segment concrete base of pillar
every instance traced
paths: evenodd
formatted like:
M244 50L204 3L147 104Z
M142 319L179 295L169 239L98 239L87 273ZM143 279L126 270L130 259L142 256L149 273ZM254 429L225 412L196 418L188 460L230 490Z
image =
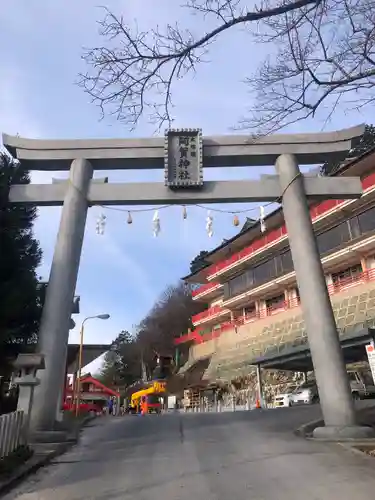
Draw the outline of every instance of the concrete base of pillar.
M68 432L60 430L55 430L51 431L33 431L30 436L30 443L61 443L69 441L69 437Z
M326 426L324 427L317 427L313 432L313 437L318 439L322 439L335 441L348 440L353 440L373 438L375 437L375 432L373 428L365 426L346 426L342 427L336 426Z

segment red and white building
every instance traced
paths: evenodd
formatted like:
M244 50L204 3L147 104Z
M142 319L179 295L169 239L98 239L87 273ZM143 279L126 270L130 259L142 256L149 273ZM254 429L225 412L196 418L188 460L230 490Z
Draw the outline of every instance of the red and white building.
M282 210L278 209L266 217L266 232L261 233L259 222L241 232L215 249L206 256L207 267L184 278L186 282L200 285L193 293L193 300L205 303L208 309L192 317L194 331L182 334L175 342L177 346L188 342L190 346L190 365L196 360L209 356L225 358L225 351L232 351L247 338L247 345L263 342L258 355L270 344L274 343L277 336L275 332L272 338L264 333L275 329L276 322L281 335L292 341L291 331L304 336L295 324L301 322L300 299ZM334 308L338 326L359 323L365 315L366 320L375 318L375 298L371 292L373 287L375 296L375 152L370 152L346 164L339 173L344 176L361 176L364 196L357 200L331 200L311 204L310 211L328 287ZM364 297L363 292L367 294L361 309L349 307L351 297ZM359 301L352 299L353 305Z
M86 374L81 377L79 398L80 404L80 410L89 410L96 407L96 411L101 411L107 403L109 399L114 399L118 401L120 397L120 393L112 388L106 386L90 374ZM77 396L75 392L77 389L77 380L76 383L76 387L74 387L73 382L68 380L68 377L65 392L65 398L63 406L64 410L73 410Z

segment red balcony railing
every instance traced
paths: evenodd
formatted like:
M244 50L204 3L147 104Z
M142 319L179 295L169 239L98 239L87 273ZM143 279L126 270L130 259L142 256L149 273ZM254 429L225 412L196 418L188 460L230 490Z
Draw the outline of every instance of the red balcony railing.
M193 324L204 319L219 315L220 313L224 313L227 311L219 306L214 306L204 311L193 316L192 319Z
M277 304L273 305L269 307L265 307L258 311L254 311L238 318L237 317L236 324L240 325L270 316L271 316L280 312L291 309L300 305L300 299L297 297L287 301L283 301Z
M215 288L220 284L214 282L210 282L205 284L204 284L195 290L193 290L192 295L194 297L205 292Z
M177 345L191 341L196 341L196 343L199 343L203 341L198 331L195 330L179 337L174 340L174 344Z
M264 247L273 243L287 235L286 227L283 226L279 228L269 232L264 236L257 240L253 242L253 244L236 253L229 258L219 263L214 265L207 269L207 277L211 276L219 272L237 262L245 258L250 256Z
M228 321L221 324L210 332L202 335L202 342L203 342L217 338L224 332L230 329L233 329L233 322L229 321Z
M375 269L370 269L363 272L350 275L343 278L337 279L334 283L327 286L329 294L333 295L353 286L363 283L367 281L371 281L375 280Z
M219 336L225 331L229 329L235 329L239 326L271 316L299 306L300 302L299 296L288 301L283 302L261 310L252 312L238 318L234 322L228 321L224 322L217 326L211 332L200 335L198 330L177 339L176 339L175 343L182 343L195 338L199 336L200 342L210 340ZM366 282L375 280L375 269L370 269L361 273L354 274L338 280L334 283L327 286L328 291L330 295L333 295L355 286Z
M209 267L205 271L205 275L208 277L212 276L241 260L252 255L267 246L278 241L287 235L287 231L285 225L281 226L281 227L271 231L251 244L251 245L236 253L229 258ZM313 221L322 215L332 210L346 201L344 200L328 200L312 207L311 206L310 213ZM372 188L375 184L375 172L362 180L362 186L364 190Z

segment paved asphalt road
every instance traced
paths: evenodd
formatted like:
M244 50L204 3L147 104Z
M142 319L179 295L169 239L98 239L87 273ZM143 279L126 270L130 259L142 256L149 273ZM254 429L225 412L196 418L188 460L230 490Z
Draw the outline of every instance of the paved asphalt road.
M3 500L272 500L369 500L375 497L375 460L360 456L337 445L307 441L294 436L291 431L293 427L309 420L312 412L319 413L319 408L307 407L260 411L213 414L175 414L142 417L132 416L117 418L108 417L99 419L84 431L81 442L46 468L42 469L16 489L6 495Z

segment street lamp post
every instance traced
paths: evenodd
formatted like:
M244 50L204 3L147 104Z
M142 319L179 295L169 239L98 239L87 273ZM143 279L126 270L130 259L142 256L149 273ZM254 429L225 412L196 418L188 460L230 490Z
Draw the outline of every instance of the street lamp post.
M101 315L92 316L85 318L82 323L80 333L79 361L78 372L77 387L77 391L75 401L75 415L78 416L79 410L80 401L81 383L82 361L83 348L84 334L84 327L86 322L90 319L99 319L106 320L110 318L110 314L99 314Z

